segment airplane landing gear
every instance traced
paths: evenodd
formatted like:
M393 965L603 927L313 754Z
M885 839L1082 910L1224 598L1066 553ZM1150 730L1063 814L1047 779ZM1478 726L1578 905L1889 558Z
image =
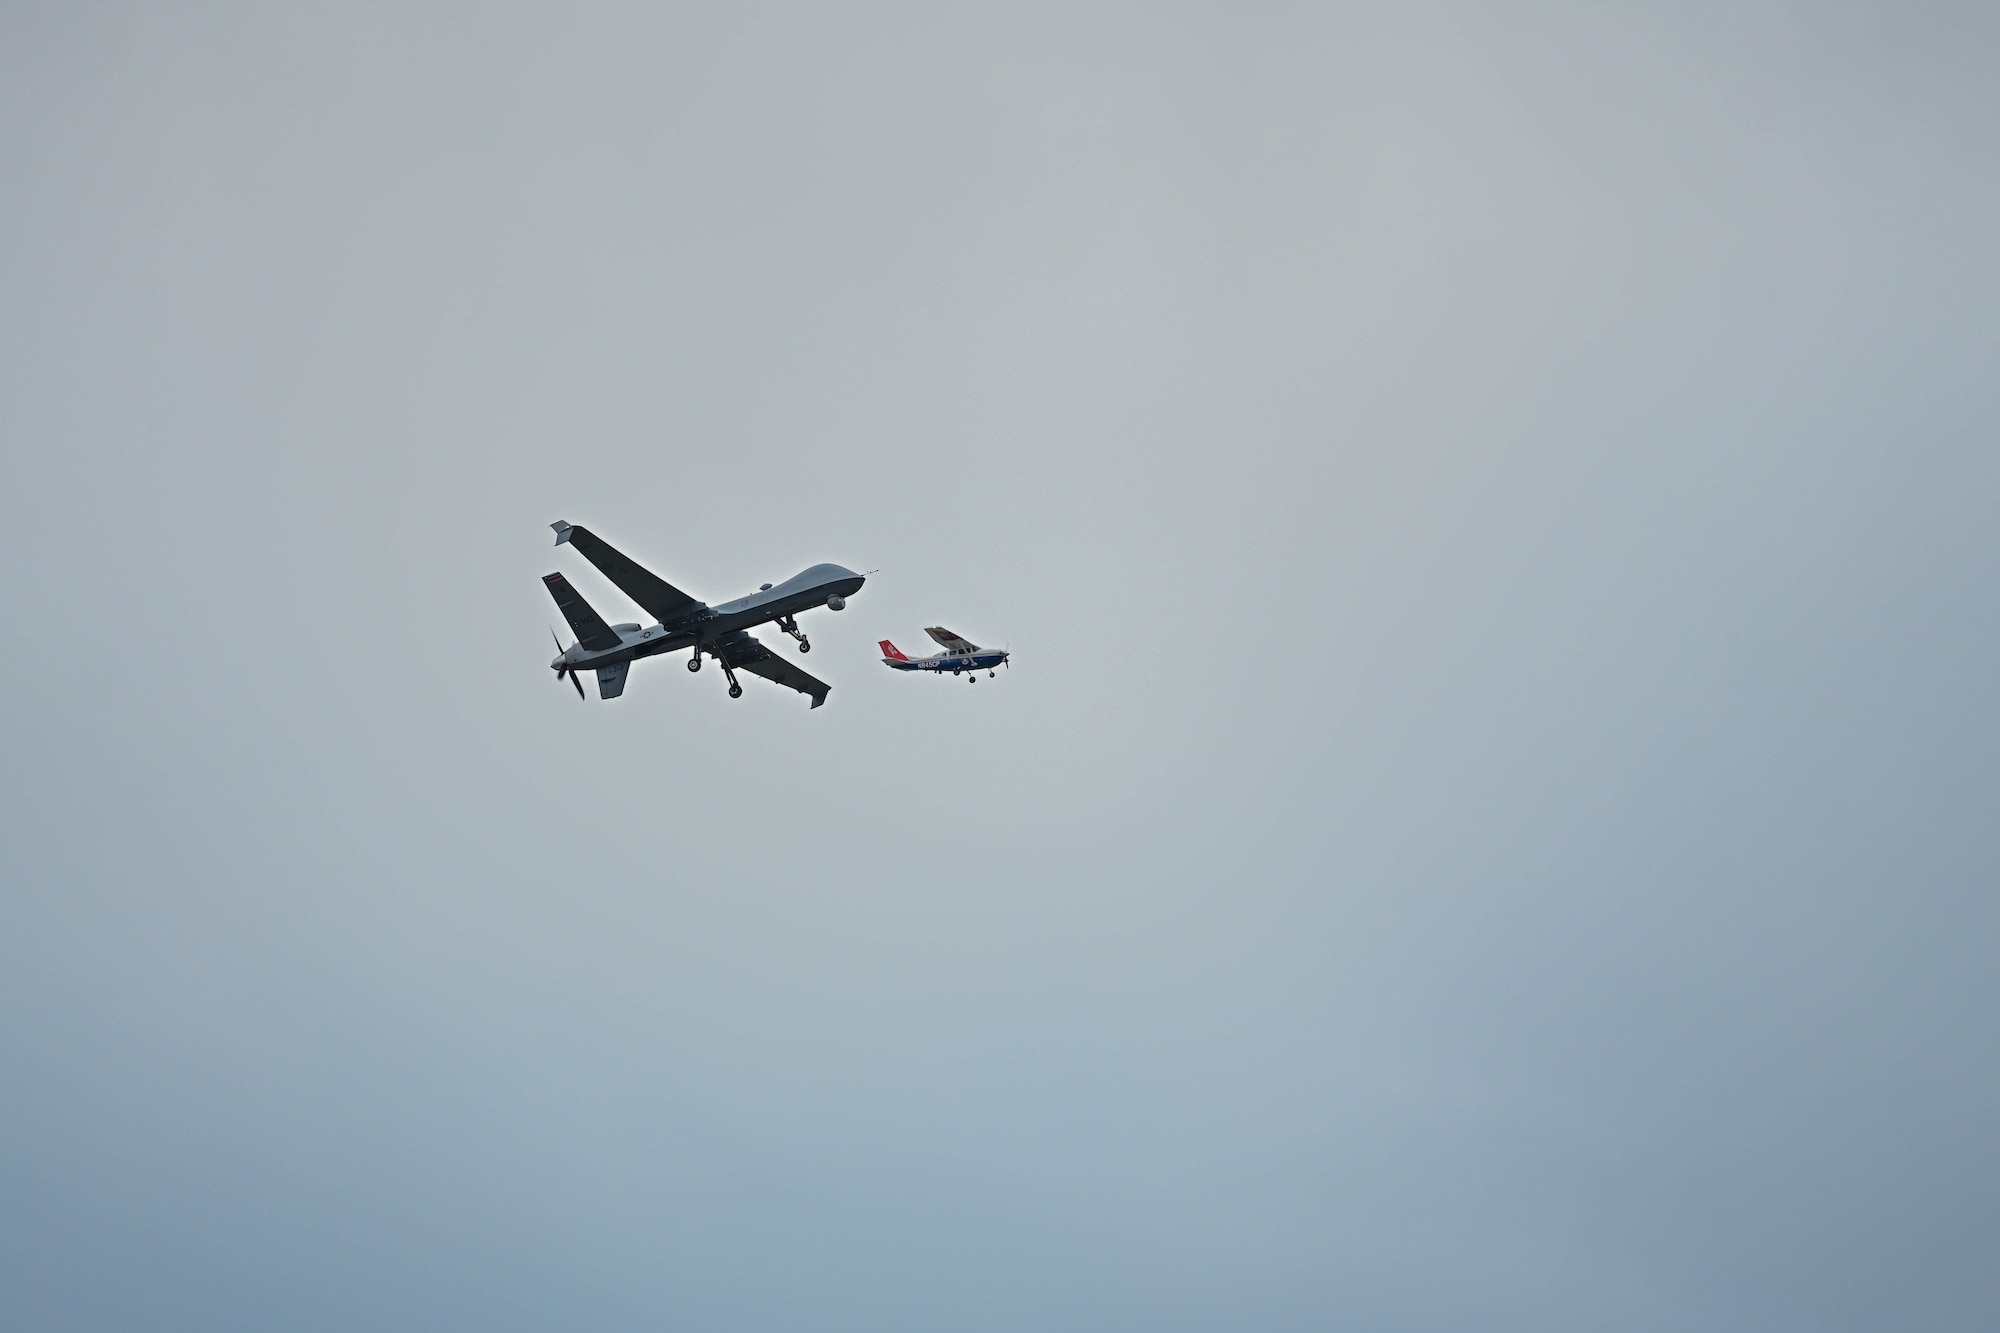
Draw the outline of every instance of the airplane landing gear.
M808 637L799 630L794 616L787 615L776 622L780 630L796 639L799 645L799 653L810 653L811 647Z
M730 699L740 698L742 694L742 689L729 662L724 658L718 656L718 662L728 681L728 692Z
M701 650L697 647L687 664L687 670L690 672L698 672L701 668Z
M740 684L735 683L731 683L728 690L729 697L733 699L740 698L743 692Z

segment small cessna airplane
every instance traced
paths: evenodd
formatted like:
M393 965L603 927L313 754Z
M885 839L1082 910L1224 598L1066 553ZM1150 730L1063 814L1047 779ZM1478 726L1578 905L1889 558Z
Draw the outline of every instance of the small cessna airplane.
M731 699L743 695L734 673L739 669L811 696L813 709L822 705L831 687L774 654L746 630L769 621L797 640L801 654L811 650L795 619L796 613L823 605L837 612L863 585L865 577L836 564L817 564L779 585L764 584L756 593L712 608L660 579L582 527L559 521L553 524L557 545L570 544L615 585L657 620L649 629L635 623L607 624L558 571L543 580L578 640L560 653L550 664L560 678L567 676L583 699L579 673L594 669L601 699L614 699L623 693L630 664L637 659L692 648L688 671L699 671L704 652L716 658L728 682Z
M884 664L901 671L926 671L957 674L971 673L972 683L976 683L976 672L981 669L988 669L989 677L995 674L993 669L1008 662L1010 654L1003 650L983 649L942 627L929 627L925 632L946 651L931 656L914 659L908 657L887 640L879 641Z

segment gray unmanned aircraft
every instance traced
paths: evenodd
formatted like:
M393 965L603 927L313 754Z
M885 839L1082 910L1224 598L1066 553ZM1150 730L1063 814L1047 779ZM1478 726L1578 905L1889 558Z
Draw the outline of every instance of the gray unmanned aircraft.
M616 698L623 692L630 664L638 659L691 648L688 671L699 671L704 653L716 658L729 683L730 698L743 694L734 672L742 670L811 696L813 709L822 705L831 687L776 655L746 631L769 621L798 642L800 653L810 652L810 642L795 621L796 613L821 606L838 612L863 585L865 577L836 564L818 564L777 585L763 584L757 593L712 607L666 583L581 526L554 522L557 545L570 544L657 622L647 629L636 623L607 624L557 571L543 580L578 640L550 663L560 678L567 676L583 699L580 672L595 670L601 700Z

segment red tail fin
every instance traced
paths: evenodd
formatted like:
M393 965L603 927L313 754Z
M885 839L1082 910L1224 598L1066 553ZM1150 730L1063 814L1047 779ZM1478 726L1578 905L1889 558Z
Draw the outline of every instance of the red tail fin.
M886 657L901 661L908 661L907 656L902 652L889 640L881 640L878 645Z

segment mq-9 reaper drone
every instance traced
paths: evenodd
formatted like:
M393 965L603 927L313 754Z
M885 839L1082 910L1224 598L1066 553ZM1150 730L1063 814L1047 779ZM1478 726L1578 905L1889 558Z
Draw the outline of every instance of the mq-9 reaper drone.
M776 655L746 631L769 621L798 642L800 653L810 652L810 643L794 619L799 612L821 606L837 611L864 585L865 577L837 564L818 564L777 585L765 584L754 594L712 607L666 583L581 526L554 522L557 545L570 544L623 592L657 620L650 628L635 623L607 624L558 571L543 580L578 640L550 663L560 678L567 676L583 699L580 672L595 670L601 700L621 696L633 660L691 648L688 671L699 671L704 653L715 657L728 681L730 698L742 696L735 672L741 670L811 696L811 708L822 706L831 687Z

